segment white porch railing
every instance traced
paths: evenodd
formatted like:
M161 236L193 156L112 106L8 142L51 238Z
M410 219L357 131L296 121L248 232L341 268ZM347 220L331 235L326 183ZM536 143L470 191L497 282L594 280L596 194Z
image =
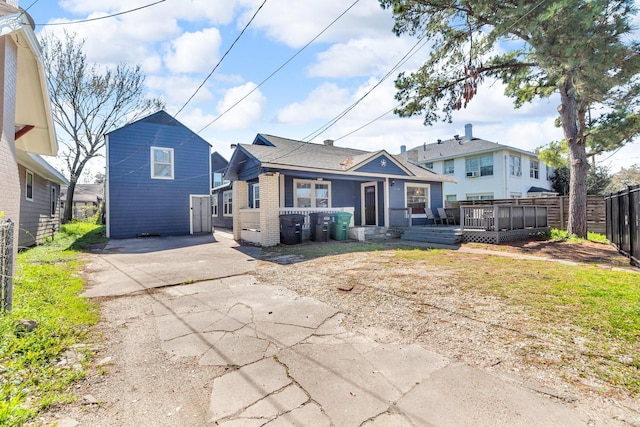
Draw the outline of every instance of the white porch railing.
M548 226L547 215L547 206L501 205L475 205L473 206L461 206L460 209L462 230L473 230L497 231L516 230L531 228L542 228Z

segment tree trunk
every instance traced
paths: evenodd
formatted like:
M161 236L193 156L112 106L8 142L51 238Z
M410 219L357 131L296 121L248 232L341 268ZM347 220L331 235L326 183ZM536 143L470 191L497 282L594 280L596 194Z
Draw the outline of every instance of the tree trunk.
M76 181L72 174L70 181L70 183L67 189L65 205L62 219L62 223L67 223L72 220L73 206L73 197L76 185Z
M559 86L562 104L558 108L561 118L564 135L569 147L569 166L570 172L569 195L569 205L567 229L568 235L574 235L581 238L587 238L587 222L586 218L587 206L587 176L589 165L587 160L585 143L583 135L584 131L584 111L578 106L572 81L572 76L568 75L564 83Z

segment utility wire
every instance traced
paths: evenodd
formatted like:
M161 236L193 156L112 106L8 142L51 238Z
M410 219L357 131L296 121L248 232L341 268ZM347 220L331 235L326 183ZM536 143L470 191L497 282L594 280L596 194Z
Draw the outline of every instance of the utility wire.
M315 131L303 138L303 142L309 140L321 134L330 128L357 106L362 101L396 71L426 44L425 37L421 36L418 40L412 47L388 72L370 89L358 99L348 107L324 125L319 128ZM421 42L423 46L420 46Z
M167 0L159 0L159 1L139 7L125 11L105 16L80 20L65 22L54 23L40 24L35 24L42 26L52 26L67 25L83 23L106 19L126 14L140 10L162 3Z
M211 71L204 80L195 91L177 112L175 115L176 116L182 112L183 110L196 95L212 75L242 36L265 4L267 0L264 0L239 34Z
M307 43L292 56L263 80L254 88L223 112L196 133L199 133L206 129L234 108L255 91L263 85L287 65L303 51L323 34L357 4L360 0L356 0L343 12Z

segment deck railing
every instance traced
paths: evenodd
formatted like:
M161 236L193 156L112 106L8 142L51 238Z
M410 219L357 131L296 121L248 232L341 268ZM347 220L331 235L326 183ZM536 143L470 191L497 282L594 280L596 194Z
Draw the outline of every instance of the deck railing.
M547 213L547 206L541 206L498 205L476 205L474 206L461 206L460 211L461 223L462 229L473 230L498 231L515 230L531 228L542 228L548 226Z

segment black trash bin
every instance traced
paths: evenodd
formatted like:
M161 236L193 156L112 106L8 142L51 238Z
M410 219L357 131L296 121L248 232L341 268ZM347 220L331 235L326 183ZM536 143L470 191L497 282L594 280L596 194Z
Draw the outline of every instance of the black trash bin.
M314 212L309 214L310 218L310 230L311 232L310 237L312 241L323 242L327 242L329 239L329 228L332 221L332 214L320 212Z
M280 242L289 245L302 243L302 226L304 223L304 215L300 214L288 214L284 215L280 215Z

